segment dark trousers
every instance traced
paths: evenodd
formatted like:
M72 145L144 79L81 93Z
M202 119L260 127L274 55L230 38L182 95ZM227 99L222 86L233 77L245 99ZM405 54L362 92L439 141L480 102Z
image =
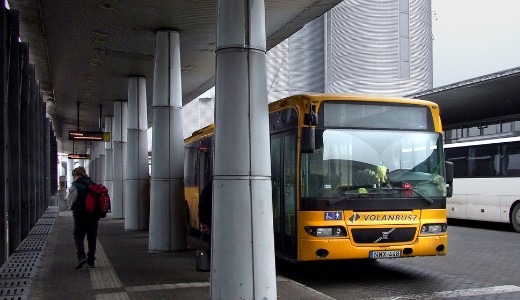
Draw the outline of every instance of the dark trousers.
M73 232L75 244L77 252L77 256L78 260L86 258L90 262L94 262L95 258L96 246L98 223L99 219L94 217L84 216L75 216L74 219L74 232ZM85 236L87 237L88 247L88 257L85 252L84 243Z

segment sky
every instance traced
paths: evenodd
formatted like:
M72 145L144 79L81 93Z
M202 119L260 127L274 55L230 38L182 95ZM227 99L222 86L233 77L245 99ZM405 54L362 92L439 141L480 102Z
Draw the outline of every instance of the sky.
M520 67L520 0L432 0L433 42L433 86L437 87L496 72L515 67Z

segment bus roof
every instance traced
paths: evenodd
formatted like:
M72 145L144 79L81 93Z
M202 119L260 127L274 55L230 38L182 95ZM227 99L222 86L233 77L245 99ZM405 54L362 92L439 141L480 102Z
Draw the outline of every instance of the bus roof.
M294 104L303 100L305 102L319 102L327 100L352 101L382 102L409 104L428 106L435 109L438 109L438 105L433 102L425 100L399 97L377 95L357 94L326 93L317 93L315 94L300 94L287 97L276 101L269 104L269 111L275 110L276 108L290 104Z
M300 105L303 101L304 107L311 103L320 103L323 101L355 101L378 102L398 103L405 104L420 105L427 106L433 109L438 109L438 105L433 102L424 100L408 98L376 95L357 94L325 93L317 93L313 94L300 94L294 95L269 103L269 112L273 112L282 107L289 105ZM191 136L184 139L184 143L190 143L196 141L213 134L214 130L214 124L210 124L210 125L193 132Z
M201 139L208 136L212 135L214 131L214 124L210 124L205 127L202 128L193 132L191 136L184 139L184 143L190 143Z
M459 142L447 144L444 145L444 148L455 148L467 146L485 145L490 144L504 143L520 141L520 136L511 136L503 135L503 137L497 137L497 135L491 135L486 138L486 136L480 136L479 135L480 139L471 141L463 142Z

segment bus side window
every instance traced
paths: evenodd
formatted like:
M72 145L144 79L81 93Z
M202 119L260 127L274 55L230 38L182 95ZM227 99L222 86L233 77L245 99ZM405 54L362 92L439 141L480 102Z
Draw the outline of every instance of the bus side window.
M513 176L515 177L520 176L520 143L517 142L502 146L502 150L503 156L502 154L501 169L501 175L504 176L509 176L509 177Z
M496 177L499 173L500 164L499 145L494 144L472 149L474 154L472 158L473 158L474 162L473 176L482 177Z
M469 164L467 152L467 148L450 148L446 150L446 160L451 161L454 165L454 178L461 178L469 176L468 164Z

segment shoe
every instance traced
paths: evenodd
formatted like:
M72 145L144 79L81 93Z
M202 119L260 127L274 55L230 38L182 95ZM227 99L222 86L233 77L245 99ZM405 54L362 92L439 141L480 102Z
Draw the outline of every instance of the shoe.
M92 261L93 262L89 261L87 263L90 269L91 268L95 268L95 263Z
M80 259L76 267L74 268L77 270L81 269L86 262L87 264L87 259L85 258L81 259Z

